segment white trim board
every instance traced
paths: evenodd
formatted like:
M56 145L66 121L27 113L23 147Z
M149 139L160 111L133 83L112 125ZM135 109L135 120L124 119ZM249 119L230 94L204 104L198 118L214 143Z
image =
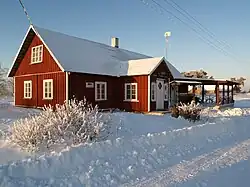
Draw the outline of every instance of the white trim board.
M151 108L151 98L150 100L151 96L151 90L150 92L151 88L151 83L150 74L148 77L148 112L150 112Z

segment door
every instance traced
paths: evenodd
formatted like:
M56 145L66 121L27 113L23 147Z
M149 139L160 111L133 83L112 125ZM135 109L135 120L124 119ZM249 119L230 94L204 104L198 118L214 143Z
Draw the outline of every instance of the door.
M156 109L159 110L163 110L164 108L164 80L161 80L157 79L156 82Z

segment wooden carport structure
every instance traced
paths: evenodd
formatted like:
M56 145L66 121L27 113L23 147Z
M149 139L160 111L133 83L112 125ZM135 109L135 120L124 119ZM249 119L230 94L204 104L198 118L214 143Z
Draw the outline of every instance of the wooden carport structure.
M194 78L185 77L181 78L178 78L171 82L174 83L179 83L179 85L183 84L187 84L193 86L193 95L195 92L195 88L197 85L201 85L201 103L206 104L205 99L205 86L208 85L214 85L215 87L215 99L216 99L214 104L218 106L233 106L234 104L234 89L233 89L235 85L239 85L239 83L234 81L229 80L217 79L212 79ZM222 90L220 92L220 86L222 86ZM222 96L221 94L222 92Z

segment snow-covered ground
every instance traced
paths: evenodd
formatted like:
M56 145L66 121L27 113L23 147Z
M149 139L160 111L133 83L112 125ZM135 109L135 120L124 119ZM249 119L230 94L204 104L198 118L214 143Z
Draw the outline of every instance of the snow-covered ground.
M238 186L249 186L250 182L249 174L250 170L250 165L248 160L250 155L250 95L241 95L236 97L236 101L235 108L219 111L210 111L205 113L202 121L194 123L190 123L182 119L177 119L173 118L168 115L158 116L118 112L112 114L112 118L116 125L113 128L113 134L106 141L83 145L67 148L59 152L47 153L41 153L34 155L23 152L3 141L0 142L0 186L10 187L23 186L113 186L178 186L182 187L225 186L229 187ZM6 99L0 102L0 121L2 130L6 129L13 121L28 114L37 112L36 110L16 108L11 105Z

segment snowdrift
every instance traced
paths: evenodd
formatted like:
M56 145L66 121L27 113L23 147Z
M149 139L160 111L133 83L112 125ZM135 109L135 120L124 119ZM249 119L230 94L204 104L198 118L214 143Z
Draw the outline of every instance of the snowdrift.
M202 124L164 132L144 135L132 139L122 138L117 138L113 140L72 147L61 152L42 156L0 166L0 180L2 186L49 186L116 186L141 179L151 176L154 172L179 163L184 160L188 160L194 157L211 151L217 148L229 145L235 143L235 139L241 141L250 137L249 133L250 127L248 123L249 118L238 118L234 120L222 121L215 123Z

